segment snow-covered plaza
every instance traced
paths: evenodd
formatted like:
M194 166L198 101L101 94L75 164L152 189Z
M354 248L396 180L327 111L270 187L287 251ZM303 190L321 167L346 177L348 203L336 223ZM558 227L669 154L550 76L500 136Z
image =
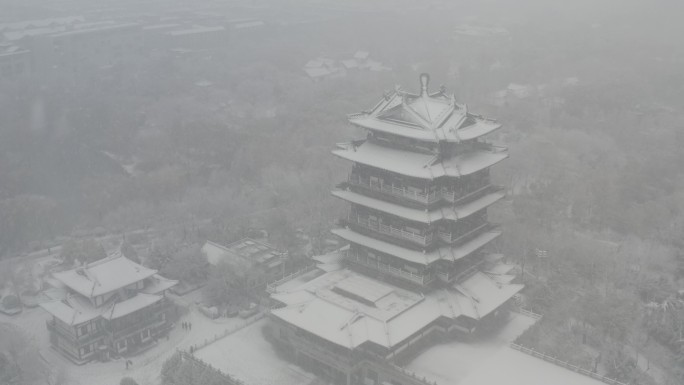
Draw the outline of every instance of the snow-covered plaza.
M313 375L277 356L275 351L271 344L263 338L262 328L268 320L263 319L241 330L215 342L197 352L195 356L216 368L237 378L250 385L307 385L316 379Z
M511 348L510 343L536 321L532 318L518 313L511 313L510 321L496 333L473 338L470 342L454 341L434 346L426 350L405 367L416 374L440 385L484 385L497 384L518 385L598 385L603 383Z

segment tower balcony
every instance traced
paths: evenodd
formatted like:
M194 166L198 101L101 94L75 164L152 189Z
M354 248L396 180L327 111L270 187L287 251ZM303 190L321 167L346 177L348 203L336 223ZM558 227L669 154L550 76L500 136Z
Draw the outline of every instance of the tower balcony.
M488 222L483 223L478 225L472 229L462 234L451 232L438 231L438 235L441 240L449 244L455 244L464 242L469 240L474 237L478 234L486 230L492 230L498 227Z
M71 342L76 347L80 346L85 345L94 341L100 339L104 336L104 332L102 329L82 335L78 336L76 335L74 330L65 327L59 324L53 319L46 321L46 325L49 332L52 333L59 334L63 338Z
M480 271L480 266L485 262L481 260L464 269L455 270L449 271L443 271L441 270L436 273L437 278L441 281L446 283L450 283L457 282L464 279L469 277L479 271Z
M435 276L426 271L424 274L415 273L386 264L374 259L364 256L353 250L350 250L347 254L346 260L354 264L360 265L368 269L376 271L413 282L414 283L422 286L427 285L435 280Z
M463 192L457 192L453 190L449 190L445 189L441 192L441 196L447 201L455 205L465 204L466 203L480 198L488 194L496 192L503 191L503 187L491 184L488 180L480 186L474 188L464 194Z
M422 192L407 188L404 186L396 186L392 184L386 184L370 180L370 178L364 178L357 174L352 173L349 178L349 184L358 187L392 196L409 200L429 205L442 199L441 193L436 191L426 192Z
M401 228L394 227L390 225L384 224L382 222L358 215L350 214L348 218L349 223L358 225L363 228L404 240L407 240L415 244L422 246L428 246L435 240L434 231L425 232L424 234L411 232Z

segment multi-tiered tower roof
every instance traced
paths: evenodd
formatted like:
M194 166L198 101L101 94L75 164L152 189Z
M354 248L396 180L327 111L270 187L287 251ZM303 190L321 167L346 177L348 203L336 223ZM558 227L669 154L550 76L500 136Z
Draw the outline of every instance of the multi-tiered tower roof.
M367 139L339 145L334 154L354 163L349 178L333 195L350 203L350 209L344 227L332 231L350 243L347 261L367 273L381 276L399 284L404 282L427 289L438 282L449 283L477 270L477 266L483 262L483 247L500 235L501 231L487 221L487 207L506 196L502 188L491 184L488 169L508 156L505 148L493 146L481 138L501 127L498 123L469 113L466 105L459 104L443 88L435 93L428 92L429 77L424 73L421 78L421 94L411 94L398 88L387 94L372 110L350 116L350 122L368 131Z
M488 169L508 156L505 149L485 142L481 137L500 128L498 123L472 114L443 89L435 93L428 92L429 76L420 76L422 89L420 94L407 93L398 88L386 94L372 110L350 116L350 122L367 130L367 139L339 145L334 154L354 163L349 178L332 194L350 203L347 216L333 233L348 241L349 245L333 253L317 257L318 269L268 285L268 290L277 305L270 313L274 341L294 353L299 362L311 363L336 383L407 383L401 375L384 367L378 375L377 362L391 361L404 354L418 341L434 333L471 333L482 323L507 313L499 310L522 289L522 285L513 283L512 266L502 263L500 255L485 253L486 246L502 233L487 218L487 208L505 196L502 188L491 184Z

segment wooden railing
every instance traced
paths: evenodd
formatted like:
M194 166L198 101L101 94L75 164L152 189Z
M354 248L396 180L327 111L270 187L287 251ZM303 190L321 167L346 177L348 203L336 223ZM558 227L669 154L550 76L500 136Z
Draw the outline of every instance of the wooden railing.
M82 345L93 341L103 337L104 333L102 329L99 329L93 333L89 333L79 336L75 336L74 332L56 324L53 320L47 320L46 323L47 329L51 332L57 333L64 338L69 340L77 345Z
M424 235L417 234L398 228L375 221L371 221L367 218L364 218L358 215L350 215L350 221L359 225L365 228L389 235L405 239L424 246L431 244L434 238L433 232L429 232Z
M488 190L494 185L488 182L487 183L473 191L461 196L456 197L456 192L454 191L443 190L442 195L444 199L454 204L458 204L471 199L476 196L481 195Z
M113 331L108 331L109 336L115 341L128 336L135 333L143 330L147 328L152 328L160 326L166 323L168 321L165 319L160 319L157 317L151 317L139 322L125 328Z
M400 381L400 383L408 385L437 385L437 381L431 382L424 377L420 377L413 372L389 362L384 362L380 360L367 360L362 363L362 365L372 369L377 372L383 374L383 378L388 376L394 379Z
M394 186L394 185L370 181L370 179L362 179L359 175L351 174L349 178L349 183L352 185L361 187L391 195L416 201L421 203L430 204L438 201L441 199L441 195L438 191L427 192L429 193L415 191L404 186Z
M289 341L295 348L309 356L323 361L327 364L342 370L347 370L359 362L350 354L352 352L341 353L337 354L323 347L315 341L311 341L304 337L298 336L291 336Z
M540 320L543 316L543 315L535 313L531 311L518 307L513 311L519 313L532 318L536 320Z
M305 273L313 270L316 268L316 264L314 263L292 273L278 280L273 282L266 285L266 291L270 294L277 293L277 287L282 284L296 277Z
M421 285L425 285L433 281L434 277L429 274L417 274L382 263L378 261L374 261L366 257L365 258L355 253L348 253L348 260L366 267L391 274L391 275L410 280Z
M437 273L438 277L444 282L453 282L469 276L479 271L479 266L484 262L480 262L473 265L462 271L452 273L448 272L447 273L441 272Z
M485 221L486 222L469 231L461 235L457 235L454 239L454 234L440 231L439 236L444 242L451 243L455 243L460 241L470 236L491 224Z
M556 358L535 350L536 349L528 348L514 343L510 343L511 348L532 356L568 369L611 385L628 385L615 379L604 376L600 374L562 360Z
M192 345L193 353L215 342L239 331L259 321L267 316L269 309L264 310L260 311L250 317L247 318L242 322L226 329L223 332L214 334L214 337L206 338L202 341L196 344Z
M177 349L178 354L180 354L181 359L185 361L189 361L193 363L196 367L213 372L221 378L222 385L245 385L245 383L227 373L224 373L219 369L213 367L207 363L197 358L190 353Z

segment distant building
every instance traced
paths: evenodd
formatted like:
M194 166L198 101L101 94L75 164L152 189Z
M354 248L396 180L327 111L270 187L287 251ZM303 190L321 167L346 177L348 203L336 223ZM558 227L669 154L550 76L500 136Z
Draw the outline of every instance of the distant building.
M84 16L65 16L67 17L46 18L44 19L28 20L10 23L0 23L0 32L35 29L40 28L51 28L63 26L72 26L85 21Z
M443 89L433 93L428 90L429 76L422 74L420 93L415 94L396 89L385 94L373 109L348 117L351 123L368 131L366 139L340 145L332 153L353 163L349 178L332 195L349 203L348 215L332 233L349 243L337 252L317 258L318 269L267 286L276 306L270 313L272 337L301 362L335 384L420 384L388 364L411 352L411 348L431 335L468 334L506 315L514 297L524 286L514 283L514 266L503 263L503 255L490 253L486 247L502 234L497 226L488 222L487 208L505 197L504 189L491 183L488 169L508 157L506 149L488 144L482 137L499 129L500 124L471 113Z
M40 34L32 37L29 42L33 57L34 68L37 74L42 76L57 75L61 78L72 80L113 65L125 62L130 58L140 54L142 47L140 25L132 23L119 24L115 23L92 23L83 25L67 30Z
M30 75L32 70L31 61L31 53L27 50L10 43L0 43L0 82L5 81L10 81L28 78Z
M266 27L266 23L264 21L257 19L238 19L234 20L230 20L228 23L228 28L233 32L237 33L241 32L262 30Z
M312 80L317 81L329 78L342 77L346 75L346 72L344 67L338 65L334 59L328 58L320 57L309 61L304 65L304 70Z
M338 60L320 57L309 61L304 65L304 70L311 79L315 81L331 78L342 77L353 71L360 70L368 70L377 72L386 71L391 71L390 67L384 66L381 62L370 59L370 54L365 51L358 51L351 56Z
M73 361L80 364L93 359L106 359L110 357L134 352L167 332L170 326L168 314L171 308L169 300L165 296L167 290L176 285L177 281L167 279L157 274L156 270L147 268L120 255L116 255L70 270L52 274L54 278L66 291L64 300L60 300L42 303L41 307L53 316L47 323L51 346Z
M283 264L287 254L278 250L270 245L249 238L245 238L241 240L225 246L209 241L206 242L202 248L202 252L206 255L209 263L214 266L223 263L250 271L255 273L255 278L259 282L252 282L253 285L265 284L266 282L275 278L283 274Z
M221 44L228 37L228 33L225 27L221 26L209 26L195 25L182 29L172 30L165 33L171 47L179 47L191 49L213 47Z
M498 26L488 26L464 24L454 28L453 33L454 38L459 39L475 39L479 40L486 39L510 39L510 33L506 28Z

